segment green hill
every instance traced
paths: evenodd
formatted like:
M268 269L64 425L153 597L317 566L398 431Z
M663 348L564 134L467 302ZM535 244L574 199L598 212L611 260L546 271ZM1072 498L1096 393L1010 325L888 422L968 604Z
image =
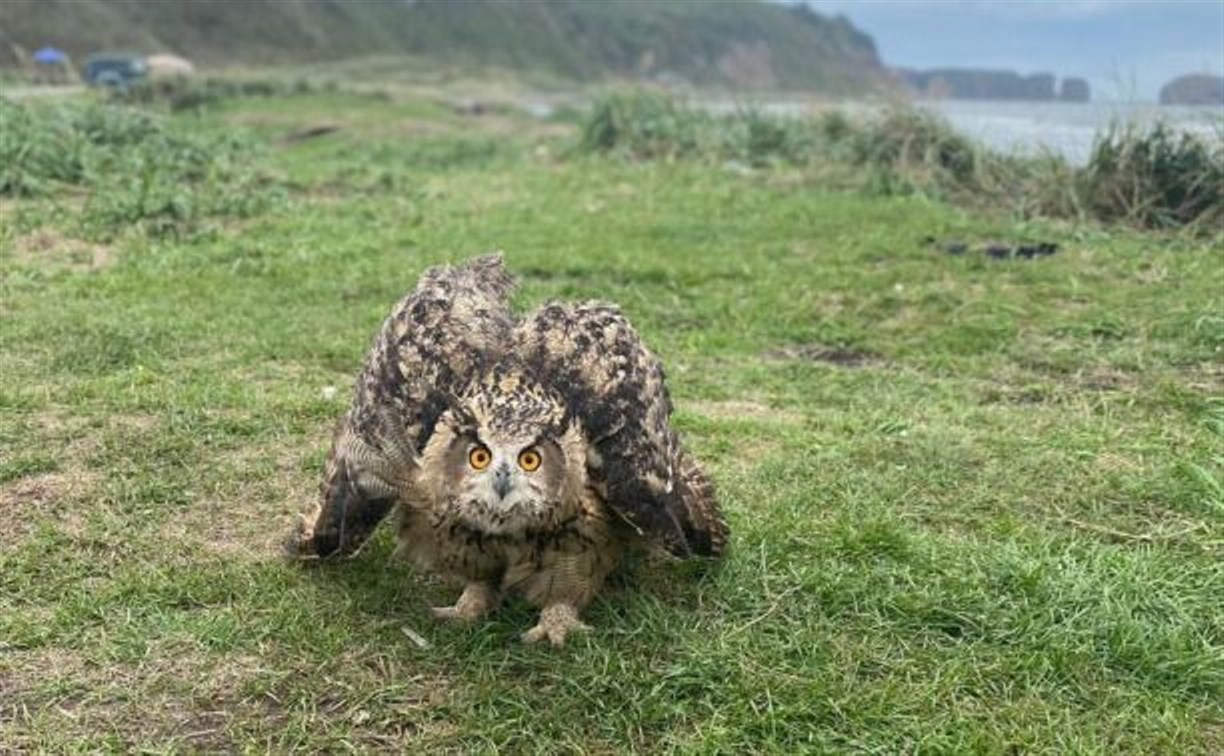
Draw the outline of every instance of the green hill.
M21 54L52 43L79 59L92 51L121 49L149 53L171 51L206 65L277 64L391 54L412 54L447 65L476 65L545 72L581 81L620 77L677 79L703 86L724 86L742 89L787 89L837 92L860 91L886 80L872 40L842 18L828 18L808 9L755 1L698 3L660 0L362 0L195 0L191 2L156 2L149 0L4 0L0 5L0 63L14 65Z

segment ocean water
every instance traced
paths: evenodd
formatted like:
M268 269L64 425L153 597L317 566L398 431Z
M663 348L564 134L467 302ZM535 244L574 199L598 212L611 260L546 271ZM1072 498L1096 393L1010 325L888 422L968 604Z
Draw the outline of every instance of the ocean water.
M1114 125L1129 124L1143 127L1162 121L1175 128L1213 139L1224 139L1224 107L1162 106L1156 104L1091 102L1087 103L943 100L918 102L919 107L938 113L960 131L998 151L1032 154L1048 151L1060 154L1073 164L1081 165L1087 162L1098 134Z

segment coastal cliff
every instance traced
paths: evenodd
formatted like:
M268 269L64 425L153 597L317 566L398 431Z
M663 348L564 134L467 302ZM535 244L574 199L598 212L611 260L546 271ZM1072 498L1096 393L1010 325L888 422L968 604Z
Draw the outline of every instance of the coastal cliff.
M916 96L937 99L972 99L1047 101L1060 100L1086 103L1091 97L1088 81L1077 77L1064 77L1059 88L1057 79L1053 74L1042 72L1024 76L1014 71L964 68L941 68L925 70L895 69L894 74L903 86Z
M1207 74L1190 74L1178 77L1165 84L1160 90L1159 101L1161 105L1207 105L1224 106L1224 77Z

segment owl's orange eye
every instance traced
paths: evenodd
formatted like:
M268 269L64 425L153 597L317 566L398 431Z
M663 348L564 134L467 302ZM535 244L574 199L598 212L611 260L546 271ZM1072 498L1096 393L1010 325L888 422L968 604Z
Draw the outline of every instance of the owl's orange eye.
M538 452L530 449L521 452L518 459L519 464L522 469L528 472L532 472L536 470L540 467L542 460Z
M478 470L482 470L488 467L491 462L492 458L490 451L486 447L478 446L469 451L469 462L472 468Z

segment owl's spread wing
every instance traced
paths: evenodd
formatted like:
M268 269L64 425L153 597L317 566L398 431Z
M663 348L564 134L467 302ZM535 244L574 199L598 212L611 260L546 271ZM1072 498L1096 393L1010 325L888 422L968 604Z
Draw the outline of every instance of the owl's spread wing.
M416 289L397 304L382 326L359 377L349 420L356 436L388 455L398 454L415 460L429 438L449 396L468 381L490 354L506 349L514 322L507 301L515 283L497 254L475 258L460 266L431 268L423 275Z
M369 352L354 389L353 400L337 431L328 460L320 503L313 515L307 517L293 547L300 553L317 556L356 551L399 497L410 495L418 473L418 459L455 391L469 380L491 353L504 350L511 337L513 318L506 303L515 283L497 254L476 258L456 267L441 266L426 271L415 289L397 304L383 324Z
M684 452L670 421L672 406L659 360L649 351L625 316L614 305L593 302L578 304L549 303L539 309L518 327L517 346L527 364L550 374L594 448L593 467L606 483L608 505L638 530L660 540L674 555L718 555L725 544L726 528L716 506L708 479Z

